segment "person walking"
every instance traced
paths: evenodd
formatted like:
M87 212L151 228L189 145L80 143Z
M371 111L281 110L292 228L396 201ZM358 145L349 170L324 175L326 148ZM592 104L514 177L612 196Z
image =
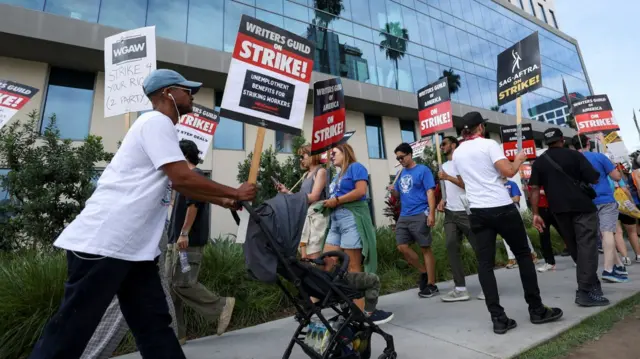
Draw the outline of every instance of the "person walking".
M459 144L458 138L452 136L448 136L443 138L441 145L441 151L446 157L447 161L442 164L442 169L438 175L439 179L449 182L444 185L446 197L446 202L443 197L438 206L438 210L445 213L444 226L447 252L454 282L454 289L442 297L442 301L449 302L468 301L470 297L466 284L463 265L461 255L461 248L463 244L463 235L467 238L472 248L476 248L475 238L470 228L469 220L463 200L466 196L463 181L459 178L459 174L455 171L453 161L453 155ZM485 300L484 295L480 292L478 299Z
M159 244L164 227L172 188L192 198L231 208L237 208L236 200L252 200L257 192L255 184L243 184L237 189L213 182L190 170L178 145L178 137L174 127L181 115L192 112L193 96L200 88L202 83L188 81L175 71L160 69L152 71L143 82L144 93L149 97L154 110L141 115L126 134L118 150L98 180L97 187L81 212L63 231L54 243L56 247L66 250L68 273L63 300L58 311L46 325L29 358L34 359L71 359L80 357L113 298L117 295L123 315L132 332L142 357L157 359L178 359L185 358L175 334L170 326L171 320L158 269Z
M640 243L638 242L637 225L638 221L635 217L619 212L615 236L615 241L617 250L622 256L622 261L623 265L628 266L632 265L633 261L628 255L627 247L623 235L623 228L626 230L628 239L635 253L635 261L640 263ZM627 168L620 163L617 167L622 175L622 179L617 183L608 178L610 184L613 190L617 188L621 188L630 200L634 203L636 207L640 206L640 199L638 196L638 192L633 180L630 177Z
M435 213L436 207L434 191L435 183L432 172L427 166L416 164L413 158L413 151L409 143L402 143L395 148L396 159L403 166L394 185L388 188L392 195L400 200L401 209L399 218L396 224L395 233L398 252L402 253L406 261L420 272L419 296L423 298L433 297L440 291L435 284L435 259L431 246L432 242L431 229L435 224ZM425 264L422 264L416 252L409 246L416 242L421 249Z
M541 273L549 271L554 271L556 268L556 263L551 240L551 225L555 228L558 233L560 233L559 227L553 215L550 211L548 201L543 187L539 186L539 196L538 209L540 217L541 217L546 225L544 226L543 230L539 232L539 238L545 263L536 269ZM529 195L532 191L532 187L529 181L528 190ZM530 203L531 199L529 199Z
M628 281L628 274L617 252L614 237L616 230L619 212L617 202L613 195L613 191L607 178L611 178L615 182L619 182L622 178L620 171L617 170L615 166L604 154L590 151L590 140L584 135L576 135L572 140L572 145L582 153L599 174L599 181L593 185L596 195L592 202L596 205L604 255L604 267L601 275L602 279L610 282L619 283Z
M211 323L217 320L217 335L223 334L230 323L235 304L235 297L222 297L206 288L198 279L203 257L204 247L208 244L210 229L209 223L210 217L209 204L187 197L180 193L176 193L170 222L168 244L166 259L167 273L172 290L171 295L173 304L175 308L179 343L185 345L187 337L184 307L188 306ZM205 176L204 172L196 166L200 162L198 146L191 140L181 140L179 145L190 169L199 175ZM178 256L181 252L186 254L190 270L184 272Z
M548 150L533 163L531 176L529 182L531 189L531 200L534 226L541 232L548 229L550 222L544 220L540 212L540 189L544 188L549 210L555 219L561 234L576 265L577 287L575 303L581 306L602 306L610 303L603 295L597 275L598 265L597 243L598 237L598 219L597 210L591 199L595 194L589 185L597 183L599 179L599 174L584 156L577 152L564 146L564 139L562 131L557 128L550 128L543 133Z
M513 202L519 211L520 208L520 202L522 194L517 184L506 177L502 176L502 180ZM503 239L503 241L508 258L508 262L505 268L509 269L513 269L518 267L517 261L506 240ZM538 260L537 255L532 244L530 239L527 234L527 240L531 253L534 264L537 264Z
M471 211L470 219L471 229L476 239L476 254L478 261L478 274L485 297L485 301L492 320L494 334L504 334L518 325L515 321L507 316L504 309L500 304L498 290L494 272L497 234L505 238L515 255L519 266L520 276L531 322L535 324L546 323L560 319L563 314L561 309L548 307L543 304L540 294L535 267L531 256L524 224L521 215L501 182L501 176L512 177L517 173L520 166L526 159L524 152L517 153L512 164L505 156L500 146L496 141L484 138L486 120L477 112L469 112L462 117L464 141L453 155L454 169L460 176L464 184Z

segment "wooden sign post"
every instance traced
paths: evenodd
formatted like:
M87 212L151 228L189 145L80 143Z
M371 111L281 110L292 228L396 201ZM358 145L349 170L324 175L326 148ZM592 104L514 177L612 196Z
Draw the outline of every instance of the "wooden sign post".
M440 137L439 133L436 132L434 135L435 139L436 153L437 157L438 169L440 171L442 171L442 158L440 144ZM446 201L445 181L443 179L439 179L440 185L440 190L443 202L444 201Z
M518 96L516 100L516 123L517 127L516 131L517 139L517 149L518 153L522 151L523 147L522 146L522 116L521 109L522 111L521 100L521 96Z

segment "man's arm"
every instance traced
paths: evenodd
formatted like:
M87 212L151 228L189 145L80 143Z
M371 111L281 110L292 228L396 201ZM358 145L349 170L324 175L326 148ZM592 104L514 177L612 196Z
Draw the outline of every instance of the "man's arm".
M185 219L183 224L181 233L190 233L191 229L192 226L194 222L198 212L198 209L196 204L192 204L187 207L187 208Z
M455 176L455 177L441 170L440 174L443 178L442 179L450 182L463 189L465 188L464 183L462 179L459 175Z
M518 202L519 204L520 200L521 196L517 195L512 197L511 197L513 202L517 204Z
M436 204L435 196L435 192L433 189L429 189L427 192L428 203L429 207L429 215L431 216L435 216Z
M539 209L538 209L540 194L540 190L539 186L535 185L531 185L530 198L532 210L533 215L539 215Z

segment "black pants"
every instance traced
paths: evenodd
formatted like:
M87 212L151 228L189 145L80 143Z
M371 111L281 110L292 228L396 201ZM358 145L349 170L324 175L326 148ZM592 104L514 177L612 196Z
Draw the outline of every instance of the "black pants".
M497 285L494 272L497 234L499 234L504 238L514 254L518 263L521 280L524 291L524 296L529 308L529 312L539 312L543 306L538 285L535 267L531 255L531 251L528 245L527 234L520 214L514 204L492 208L472 208L470 219L471 228L476 240L476 253L478 261L478 275L486 300L487 307L492 317L501 317L504 313L504 309L500 305Z
M122 313L136 340L137 346L143 358L162 359L184 359L185 357L174 333L170 326L171 320L165 294L162 287L158 271L157 261L132 262L111 258L103 258L93 255L76 252L78 256L68 250L67 254L68 274L63 301L58 311L50 320L29 358L34 359L79 359L112 299L117 295Z
M598 258L597 245L599 238L599 227L598 216L596 212L588 213L568 212L570 213L560 213L554 214L559 227L560 233L563 237L570 253L577 266L576 272L579 291L591 291L598 283L597 271L598 269Z
M545 226L544 231L540 233L540 241L542 249L543 256L547 264L554 265L556 264L554 256L553 249L551 241L551 226L553 225L560 234L561 232L555 219L555 218L548 208L539 208L539 216L544 220Z

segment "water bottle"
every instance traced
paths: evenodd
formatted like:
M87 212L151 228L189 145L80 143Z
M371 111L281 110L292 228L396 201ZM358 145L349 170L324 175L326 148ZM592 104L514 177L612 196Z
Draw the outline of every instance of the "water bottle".
M180 251L179 253L181 268L182 273L186 273L190 271L191 269L188 261L188 257L187 252L183 251Z
M307 331L306 336L304 342L309 347L313 348L314 335L316 334L317 324L315 319L312 319L307 328Z
M325 353L328 348L329 343L331 338L331 333L326 327L322 338L321 345L320 354L321 354ZM334 322L330 324L331 328L335 330L336 329L335 324L335 322Z
M328 332L324 324L320 322L318 325L316 333L313 347L316 352L321 353L323 339L326 332Z

